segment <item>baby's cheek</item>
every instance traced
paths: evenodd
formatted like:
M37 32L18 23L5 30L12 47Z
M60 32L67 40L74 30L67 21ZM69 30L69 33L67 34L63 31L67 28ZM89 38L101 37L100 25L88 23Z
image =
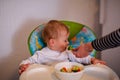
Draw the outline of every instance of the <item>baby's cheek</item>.
M63 49L64 47L65 49L65 45L60 45L59 48Z

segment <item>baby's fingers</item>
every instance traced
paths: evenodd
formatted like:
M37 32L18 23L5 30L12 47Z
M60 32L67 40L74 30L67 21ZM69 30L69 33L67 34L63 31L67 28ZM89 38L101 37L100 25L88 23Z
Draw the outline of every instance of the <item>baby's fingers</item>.
M23 72L27 69L30 64L24 64L20 66L19 69L19 73L21 76L22 72Z
M104 61L99 61L94 64L101 64L106 65L106 62Z

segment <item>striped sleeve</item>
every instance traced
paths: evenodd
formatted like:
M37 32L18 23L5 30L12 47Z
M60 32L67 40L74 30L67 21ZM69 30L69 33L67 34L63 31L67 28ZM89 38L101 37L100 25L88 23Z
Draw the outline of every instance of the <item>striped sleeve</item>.
M97 39L92 42L92 46L95 50L100 51L107 49L112 48L119 46L120 46L120 28L115 31L99 39Z

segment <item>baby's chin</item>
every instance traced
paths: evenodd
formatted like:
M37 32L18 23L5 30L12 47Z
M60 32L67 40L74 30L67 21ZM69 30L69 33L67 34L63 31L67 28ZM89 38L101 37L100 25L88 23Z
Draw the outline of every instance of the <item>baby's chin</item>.
M69 48L66 47L62 50L65 51Z
M59 51L62 52L66 51L67 48L64 48Z

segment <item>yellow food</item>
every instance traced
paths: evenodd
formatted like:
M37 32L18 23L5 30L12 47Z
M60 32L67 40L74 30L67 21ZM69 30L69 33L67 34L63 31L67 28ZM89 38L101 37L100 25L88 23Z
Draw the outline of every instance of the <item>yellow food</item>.
M83 68L79 66L75 65L74 65L70 68L68 68L64 67L59 70L62 72L70 72L68 73L73 72L80 72Z

